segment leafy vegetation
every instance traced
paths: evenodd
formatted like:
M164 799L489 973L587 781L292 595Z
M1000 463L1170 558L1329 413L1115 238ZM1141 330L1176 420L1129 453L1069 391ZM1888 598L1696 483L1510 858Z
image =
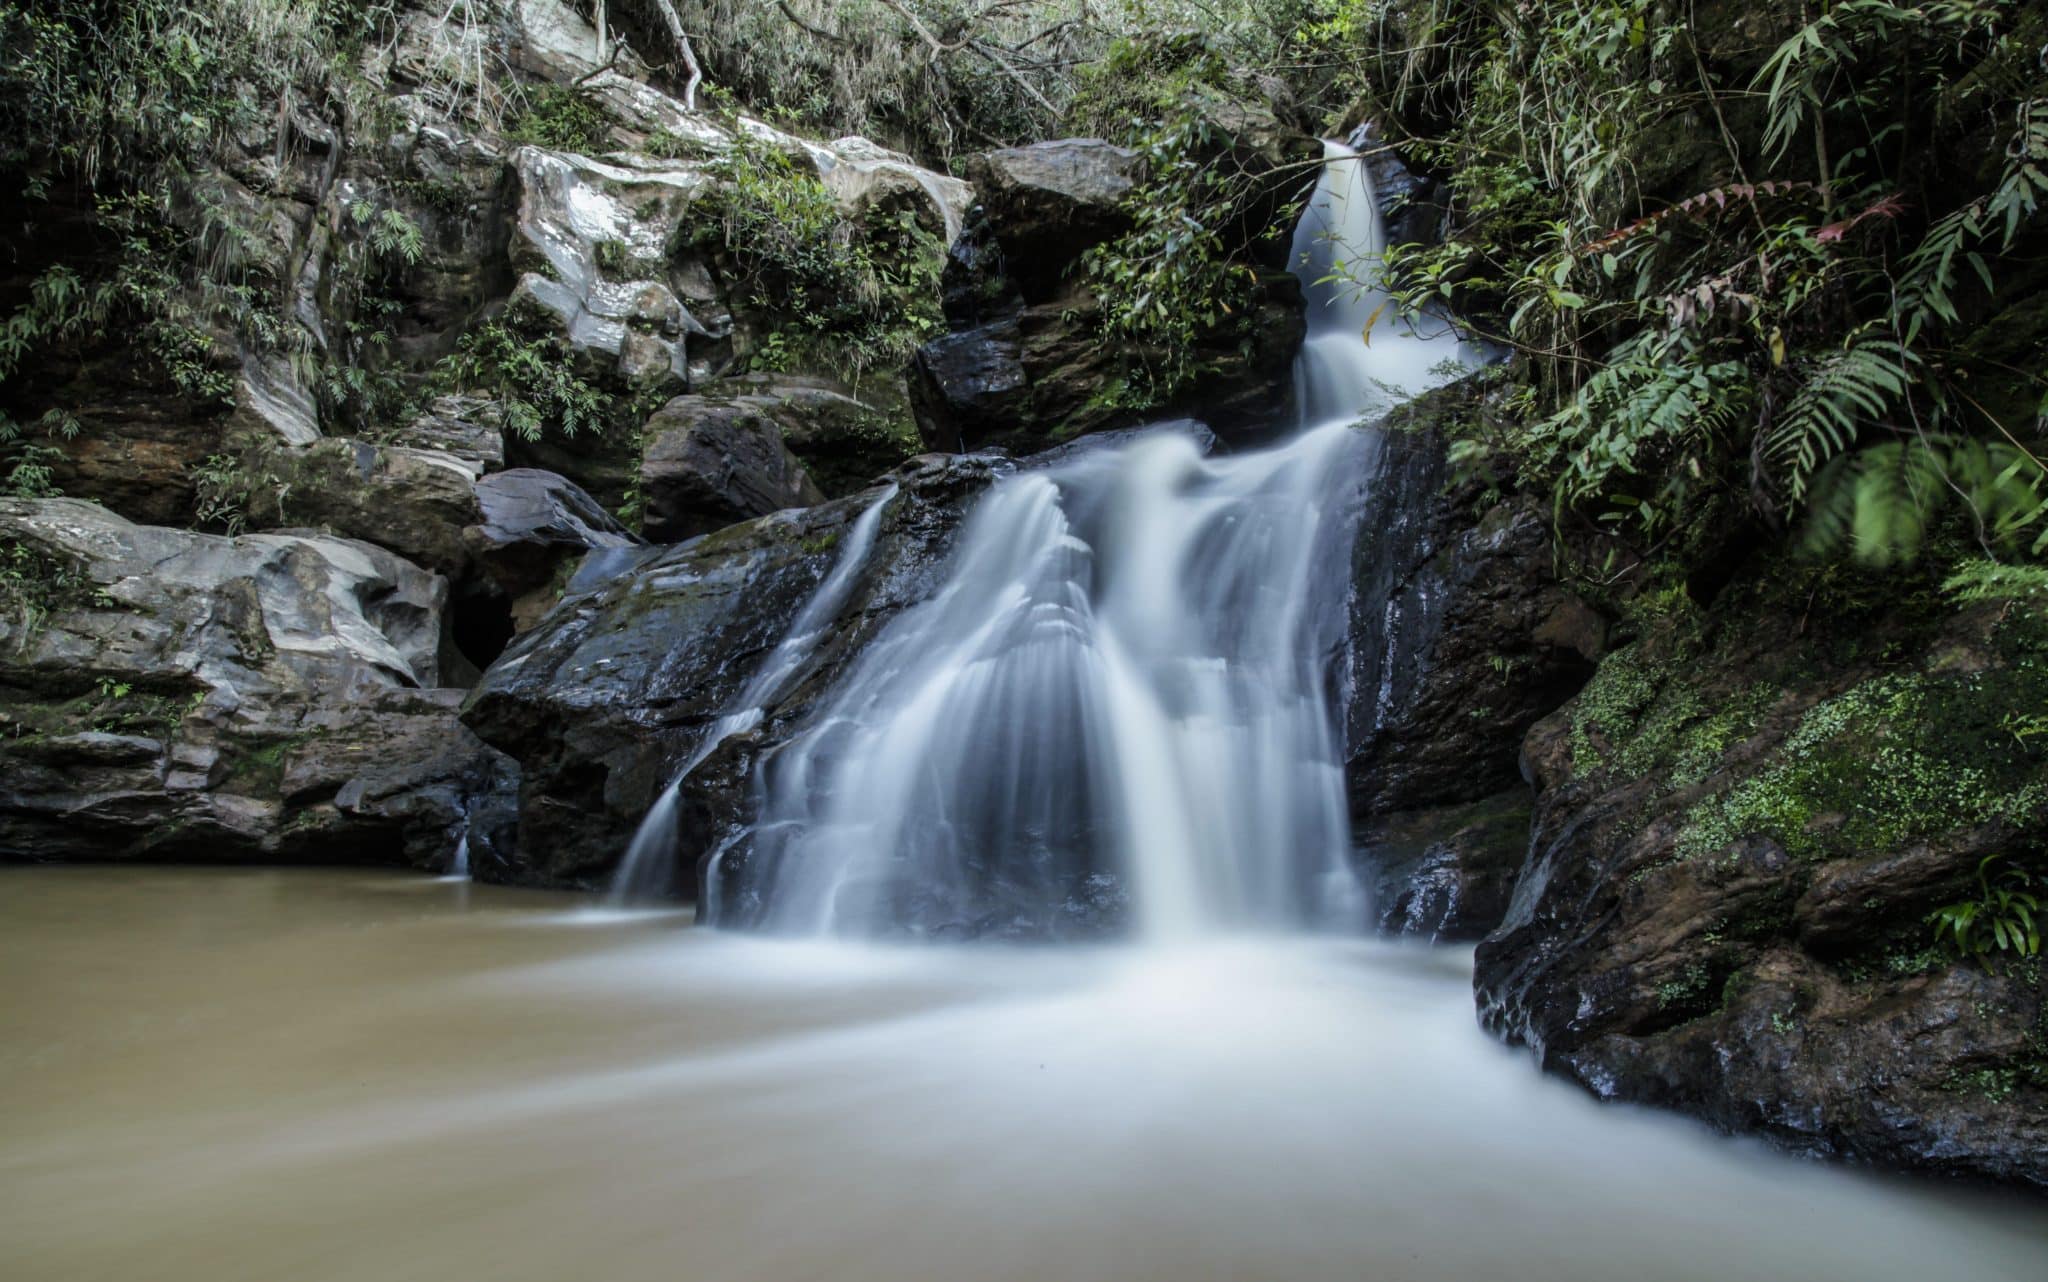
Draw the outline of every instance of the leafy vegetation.
M601 102L575 86L541 85L521 90L504 125L507 140L585 154L599 154L609 149L618 123Z
M1942 528L2000 560L2048 553L2039 368L1979 358L1976 339L2043 242L2039 206L2048 188L2048 74L2035 55L2046 31L2038 8L2002 0L1844 0L1807 9L1747 4L1745 22L1772 33L1769 53L1754 59L1714 21L1647 0L1575 0L1475 13L1463 5L1359 1L1332 18L1369 41L1373 113L1404 128L1413 152L1451 171L1460 231L1446 244L1395 255L1408 305L1450 300L1518 358L1524 425L1511 439L1467 442L1467 453L1494 453L1574 511L1681 556L1725 531L1724 497L1738 500L1764 528L1796 526L1807 549L1885 566L1918 557Z
M901 362L941 328L938 287L945 247L919 219L919 208L878 201L858 220L847 217L808 161L759 140L746 140L711 166L718 183L703 192L683 228L690 248L711 256L736 296L754 313L777 318L777 330L765 336L753 360L757 368L778 369L799 358L818 360L856 378L873 367Z
M392 0L366 4L269 0L96 2L92 0L41 0L34 4L0 3L0 176L36 213L26 266L35 276L0 324L0 380L13 384L45 353L121 340L152 360L172 387L201 407L226 402L236 347L276 351L291 341L259 229L248 225L211 168L228 138L275 131L279 103L344 94L351 59L390 28L396 9ZM0 409L0 462L11 490L31 493L51 487L49 437L75 434L79 425L68 414L28 411L11 395ZM372 240L399 233L388 221L365 228Z
M456 351L439 367L438 376L451 387L490 394L499 400L506 426L524 440L534 441L549 433L569 437L602 431L612 422L614 398L576 373L573 358L558 339L523 332L514 322L500 318L464 334Z
M1978 897L1939 907L1927 916L1937 942L1964 958L1983 959L1997 953L2011 953L2023 958L2041 953L2042 939L2038 918L2042 910L2040 898L2032 889L2036 881L2025 869L2004 862L2001 856L1993 855L1981 860L1976 874ZM1992 868L2004 864L1994 876Z
M1148 408L1184 389L1200 373L1198 351L1250 344L1260 281L1250 261L1257 246L1282 243L1298 209L1275 191L1302 185L1307 172L1240 164L1219 108L1250 93L1206 40L1190 36L1120 40L1081 79L1075 109L1097 132L1137 149L1144 176L1123 202L1131 230L1086 252L1080 266L1100 309L1102 332L1119 350L1126 371L1119 393L1133 408Z

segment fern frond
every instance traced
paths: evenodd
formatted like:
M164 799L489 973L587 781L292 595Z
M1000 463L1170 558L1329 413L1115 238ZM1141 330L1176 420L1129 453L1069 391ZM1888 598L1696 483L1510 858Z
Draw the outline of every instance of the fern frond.
M1810 553L1830 555L1846 550L1855 560L1878 566L1906 563L1918 557L1930 522L1952 503L1960 503L1974 519L1980 538L1992 546L2022 546L2027 532L2048 522L2048 476L2034 457L2009 444L1930 434L1883 442L1834 459L1815 478L1804 537ZM2045 532L2029 548L2037 556L2048 542Z
M1861 429L1882 419L1908 389L1911 379L1907 364L1916 359L1890 339L1873 337L1855 340L1820 364L1799 388L1783 412L1771 423L1759 455L1783 470L1780 479L1793 502L1804 499L1815 470L1853 445Z

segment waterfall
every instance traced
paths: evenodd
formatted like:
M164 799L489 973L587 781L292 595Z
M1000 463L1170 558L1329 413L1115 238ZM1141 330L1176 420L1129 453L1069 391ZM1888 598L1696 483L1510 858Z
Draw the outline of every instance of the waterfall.
M1375 436L1354 428L1360 418L1441 379L1459 357L1455 334L1422 335L1397 318L1372 279L1383 244L1369 178L1354 151L1334 143L1293 245L1310 302L1307 339L1296 370L1299 432L1281 446L1254 453L1208 459L1186 433L1164 429L1009 475L980 499L963 526L939 592L890 621L807 724L757 766L758 820L741 855L721 852L707 879L711 920L794 932L1055 936L1127 923L1149 938L1172 938L1218 929L1365 923L1364 893L1352 874L1333 665L1345 642L1350 549Z
M838 617L873 546L884 510L899 490L891 482L855 521L830 571L803 606L787 632L719 719L704 733L642 821L608 892L615 905L666 892L673 882L678 841L677 820L681 786L695 768L731 736L752 730Z

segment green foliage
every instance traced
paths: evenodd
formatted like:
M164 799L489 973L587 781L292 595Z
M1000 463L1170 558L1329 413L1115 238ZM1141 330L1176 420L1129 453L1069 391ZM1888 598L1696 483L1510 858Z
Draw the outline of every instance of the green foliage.
M296 479L277 440L266 438L230 442L230 451L210 455L191 472L195 488L194 515L197 524L235 537L252 526L273 527L289 524L288 505Z
M1809 548L1825 552L1846 546L1860 562L1881 567L1911 561L1918 555L1933 519L1952 504L1968 511L1978 536L1988 546L2021 548L2038 555L2048 550L2048 478L2033 455L2008 443L1930 433L1925 436L1873 444L1832 461L1817 478L1806 537Z
M17 643L23 645L38 632L50 613L84 603L104 608L114 604L77 564L33 542L11 538L0 544L0 613L18 625Z
M440 378L452 387L495 395L501 404L505 425L525 440L534 441L549 433L567 437L602 431L610 424L614 399L574 373L573 358L556 339L522 334L504 319L484 325L462 336L457 349L440 367Z
M1352 59L1349 37L1328 21L1335 11L1355 7L1347 0L901 0L676 0L677 14L696 40L709 79L740 104L780 125L831 135L852 131L940 161L964 152L1049 137L1114 136L1139 112L1096 111L1105 83L1147 101L1157 99L1147 80L1167 67L1151 58L1118 58L1123 41L1198 34L1229 67L1287 77L1298 95L1336 110L1343 101L1342 67ZM659 48L664 37L650 26L636 48Z
M761 369L812 358L856 378L868 369L899 364L943 327L937 304L945 247L919 219L921 208L879 203L858 220L846 216L807 159L797 158L765 142L748 139L710 168L717 181L700 195L684 228L688 248L710 256L745 308L775 324L755 362Z
M594 249L595 263L600 273L608 279L625 280L629 264L629 248L623 240L606 239L598 242Z
M1978 897L1939 907L1927 916L1937 943L1963 958L1984 959L1995 953L2009 952L2024 958L2041 953L2042 940L2038 916L2042 910L2040 898L2032 889L2036 881L2028 871L2016 866L2005 866L1994 876L1991 870L2003 857L1995 854L1981 861L1977 870Z
M1125 388L1140 406L1160 403L1189 384L1200 371L1196 356L1198 345L1224 337L1248 343L1257 287L1256 274L1235 253L1225 231L1237 214L1238 195L1222 167L1213 164L1213 128L1199 117L1185 116L1161 126L1144 147L1149 177L1123 202L1134 226L1115 240L1090 248L1081 261L1086 280L1101 309L1101 327L1106 338L1118 343L1126 364Z
M523 88L503 126L506 139L552 149L594 155L610 150L618 122L598 99L573 86L543 85Z
M0 327L0 380L29 368L45 354L68 354L119 341L153 362L175 390L204 406L228 400L237 350L277 351L290 333L266 263L267 229L255 225L213 174L213 158L228 139L274 132L281 102L302 103L315 114L344 111L355 59L395 24L396 1L291 3L286 0L143 0L121 5L89 0L41 0L34 4L0 3L0 180L16 186L26 199L33 252L58 251ZM0 445L16 491L48 488L47 454L17 426ZM418 256L418 235L386 215L363 230L400 255ZM44 208L54 190L67 198Z
M2046 554L2042 423L2001 421L1973 388L2017 380L2042 400L2042 372L1992 366L1966 341L2010 273L1993 268L1998 256L2036 257L2044 245L2039 207L2048 191L2048 72L2036 55L2044 29L2027 6L2005 0L1844 0L1802 12L1756 7L1756 23L1778 43L1753 60L1679 9L1645 0L1568 0L1475 16L1438 3L1353 5L1349 29L1365 33L1373 66L1404 70L1363 85L1377 112L1410 128L1409 150L1451 171L1460 231L1446 246L1396 251L1390 260L1408 307L1450 302L1508 349L1547 408L1516 435L1474 447L1517 463L1525 481L1555 493L1560 513L1580 512L1659 545L1725 513L1722 496L1747 504L1766 525L1802 524L1808 549L1883 567L1916 559L1936 526L1958 514L1967 536L1997 553Z
M0 470L0 495L18 498L46 497L57 493L53 465L62 455L62 449L44 442L55 439L67 440L76 436L80 428L76 419L61 411L53 409L44 413L33 424L25 426L4 413L0 413Z
M1989 601L2025 602L2048 611L2048 566L2001 563L1987 559L1974 559L1958 564L1942 584L1943 590L1959 602L1974 603Z
M1996 821L2022 827L2039 822L2048 809L2042 745L2016 735L2005 721L2010 708L2048 705L2048 667L2037 656L2024 659L2001 676L1890 674L1871 679L1812 707L1775 754L1772 765L1690 808L1674 844L1682 857L1710 856L1745 836L1767 836L1796 857L1819 858L1841 852L1884 849Z
M201 158L226 133L259 125L275 114L279 98L301 83L311 82L390 30L397 6L390 0L354 4L353 0L220 0L209 4L192 0L36 0L32 3L0 3L0 164L12 169L56 171L96 184L104 174L138 175Z

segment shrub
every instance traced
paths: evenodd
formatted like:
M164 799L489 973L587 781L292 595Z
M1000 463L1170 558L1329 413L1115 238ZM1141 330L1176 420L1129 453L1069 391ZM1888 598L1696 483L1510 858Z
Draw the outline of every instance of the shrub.
M877 204L859 221L848 218L808 162L761 141L745 140L710 167L716 182L699 196L681 233L686 247L710 256L746 308L771 321L776 331L765 341L765 350L787 360L809 356L855 377L872 368L901 362L942 327L938 303L944 246L919 220L917 209Z

